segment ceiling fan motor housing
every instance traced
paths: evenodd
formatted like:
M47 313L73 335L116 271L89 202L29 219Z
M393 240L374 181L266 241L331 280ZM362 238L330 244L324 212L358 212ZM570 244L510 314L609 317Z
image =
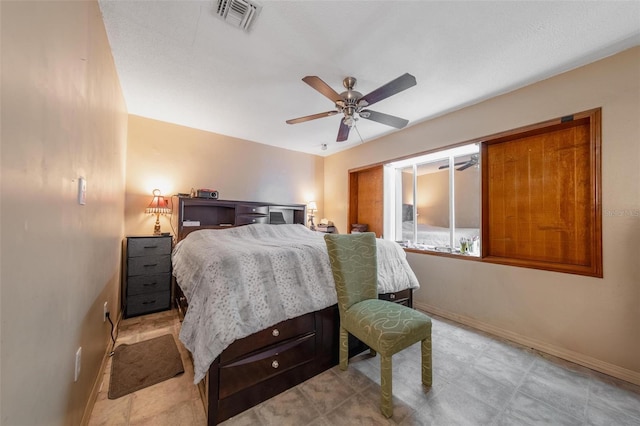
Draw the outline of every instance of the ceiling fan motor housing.
M344 116L343 123L349 127L353 127L358 119L357 114L362 106L357 103L363 95L360 92L353 90L357 82L357 79L353 77L346 77L343 81L343 85L347 90L341 93L340 96L344 102L337 101L336 107Z

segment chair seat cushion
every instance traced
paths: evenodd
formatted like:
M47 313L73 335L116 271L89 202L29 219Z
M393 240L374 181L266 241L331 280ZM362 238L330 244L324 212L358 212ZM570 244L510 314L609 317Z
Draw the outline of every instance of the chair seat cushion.
M430 336L431 332L431 321L429 317L411 308L391 302L375 299L368 299L352 305L344 314L342 320L346 323L342 325L352 334L376 351L384 355L389 356L409 346Z

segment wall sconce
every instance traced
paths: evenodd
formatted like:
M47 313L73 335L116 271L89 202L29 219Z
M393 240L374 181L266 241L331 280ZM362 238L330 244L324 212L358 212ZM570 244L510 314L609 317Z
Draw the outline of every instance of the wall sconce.
M314 215L317 210L317 205L315 201L309 201L307 207L309 211L308 218L309 216L309 227L311 230L315 230L315 225L313 219L315 217Z
M168 201L164 199L159 189L153 189L153 200L145 210L146 213L151 214L156 214L156 220L154 230L154 235L161 235L161 229L159 219L160 214L169 214L173 211L168 207Z

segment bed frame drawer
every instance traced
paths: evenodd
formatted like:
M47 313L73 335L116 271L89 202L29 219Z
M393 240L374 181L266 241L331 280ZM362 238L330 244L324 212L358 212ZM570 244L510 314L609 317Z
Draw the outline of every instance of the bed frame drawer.
M220 356L220 362L224 364L232 361L237 358L289 339L306 334L315 332L315 317L313 312L299 317L286 321L277 324L243 339L238 340L232 343L228 348L224 350Z
M378 297L381 300L385 300L404 305L404 306L413 307L412 300L412 292L409 288L395 293L379 294Z
M239 391L287 371L307 362L313 361L316 352L314 332L306 335L296 338L228 364L220 366L220 398L225 398Z

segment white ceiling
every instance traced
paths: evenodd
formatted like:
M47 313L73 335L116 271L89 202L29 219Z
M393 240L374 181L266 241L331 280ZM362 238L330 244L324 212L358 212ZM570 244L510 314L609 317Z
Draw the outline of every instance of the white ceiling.
M417 85L376 104L370 109L408 119L410 125L515 89L640 44L640 1L465 1L255 1L263 7L248 33L215 16L216 1L158 0L99 0L115 62L129 113L256 142L324 156L361 144L358 132L352 131L347 142L335 143L339 124L339 115L293 125L286 124L284 120L334 109L332 102L300 80L306 75L317 75L339 93L343 91L342 81L347 75L358 78L356 89L364 95L406 72L416 76ZM356 125L364 142L398 130L363 118Z

